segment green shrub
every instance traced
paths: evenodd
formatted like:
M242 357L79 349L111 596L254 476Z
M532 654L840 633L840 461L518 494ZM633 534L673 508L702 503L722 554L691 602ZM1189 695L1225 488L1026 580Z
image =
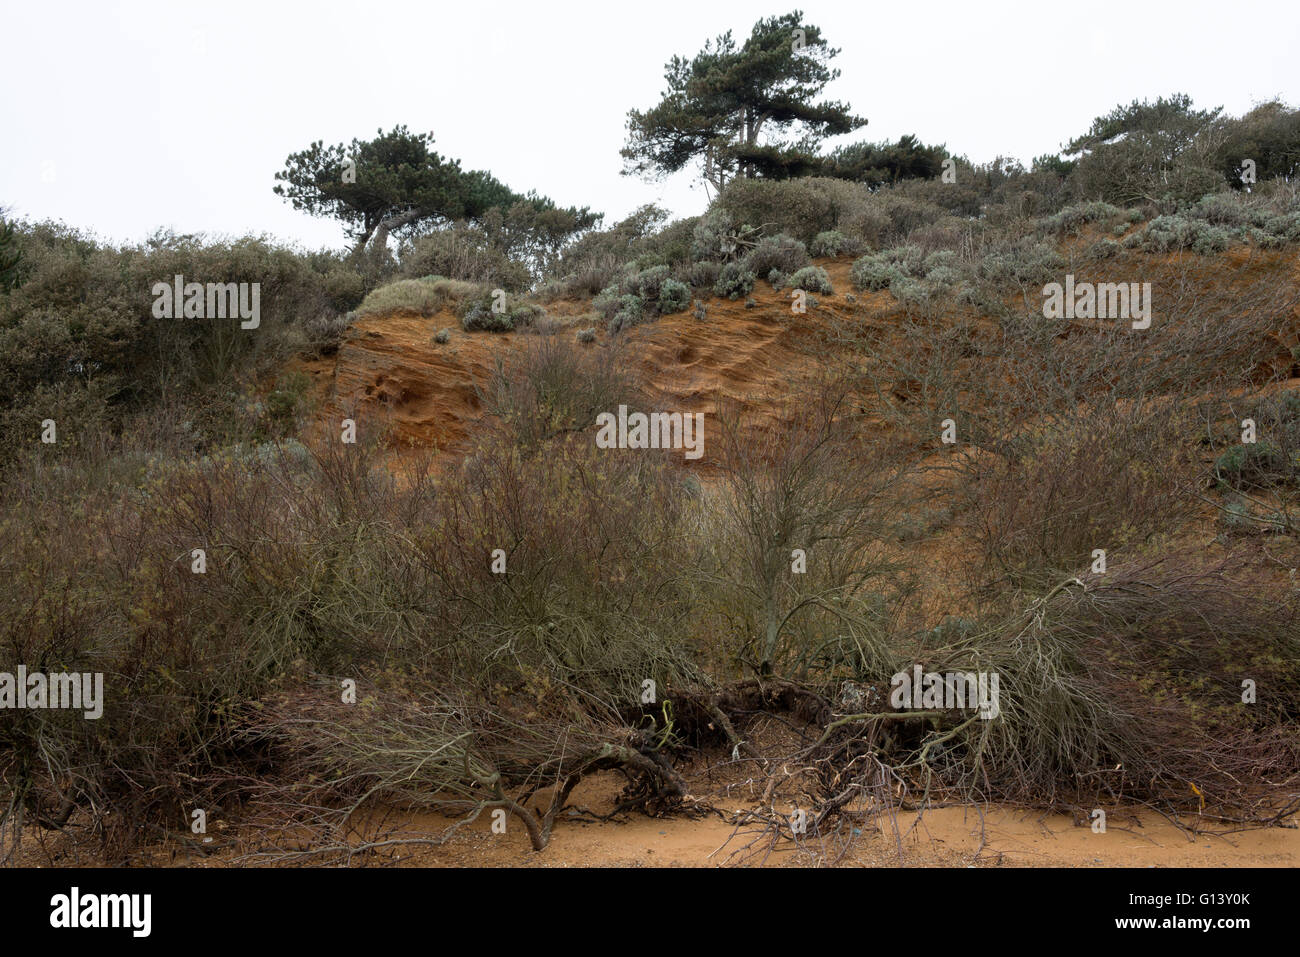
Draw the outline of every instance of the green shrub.
M897 265L910 276L915 276L923 274L926 268L925 263L927 258L925 252L920 246L911 243L883 250L879 255L886 261Z
M862 185L834 179L814 177L803 177L789 180L735 179L725 187L715 201L714 207L719 217L733 224L764 224L805 243L810 242L818 233L840 227L841 221L872 201L870 190Z
M1225 192L1205 195L1194 205L1183 212L1187 218L1202 220L1216 226L1235 228L1249 226L1262 227L1268 219L1268 214L1265 210L1245 205L1241 194Z
M966 167L962 159L957 159L959 170L957 183L944 183L941 178L914 178L899 181L880 191L877 195L893 195L912 202L937 207L949 215L965 219L979 217L984 203L997 195L996 190L990 190L994 180L1005 180L1007 174L1000 172L992 173L992 168Z
M511 332L518 327L530 325L545 315L545 310L536 304L521 302L512 302L507 297L505 309L498 313L492 308L497 299L489 291L465 302L461 310L462 326L466 331Z
M663 280L658 297L658 310L661 315L667 315L684 311L691 301L691 291L688 285L672 278Z
M1192 219L1180 214L1160 216L1150 222L1142 233L1141 247L1147 251L1164 253L1190 248L1202 256L1226 250L1232 242L1232 235L1226 230L1199 219Z
M1214 464L1215 477L1230 487L1239 490L1264 487L1275 484L1291 474L1294 466L1278 446L1268 441L1259 441L1254 443L1234 445L1226 450L1217 457Z
M712 289L720 275L722 264L716 261L704 261L693 263L687 266L679 268L677 278L685 283L693 289Z
M1300 242L1300 212L1293 212L1270 216L1264 221L1263 229L1270 235L1285 242Z
M487 236L476 227L452 226L420 237L402 246L398 254L402 274L411 278L433 274L455 280L501 288L509 292L524 291L532 285L533 277L527 265L512 260L490 242Z
M903 240L912 231L950 218L955 214L965 217L979 214L980 196L973 191L944 184L913 181L873 192L866 184L824 177L800 177L786 180L737 179L726 185L709 214L734 229L740 224L761 224L810 245L819 234L837 232L848 238L850 245L840 254L857 252L851 244L855 241L879 247ZM718 235L719 225L708 231L710 237Z
M605 288L593 301L593 308L612 324L611 331L629 326L657 314L662 315L678 312L685 308L690 298L690 290L686 284L671 278L671 270L664 264L643 270L627 272L617 285Z
M304 407L311 384L309 378L301 371L293 371L283 376L266 398L266 408L268 417L273 426L276 435L283 435L296 425L297 417Z
M583 260L575 271L567 273L562 277L548 279L539 286L537 292L538 296L546 301L552 301L556 299L595 295L610 285L617 285L624 266L617 256L607 255Z
M829 294L833 293L832 283L825 269L817 266L807 266L794 273L790 278L789 283L791 288L804 290L810 292Z
M896 231L887 211L881 207L879 200L873 197L864 200L842 215L839 221L840 227L852 240L860 243L863 247L888 245L894 238Z
M1201 255L1209 255L1226 250L1232 244L1233 236L1223 229L1213 227L1199 232L1192 244L1192 250Z
M628 294L620 297L618 301L618 307L609 324L609 332L614 333L641 322L645 315L645 303L639 296Z
M769 274L774 268L786 273L791 273L808 264L810 260L806 247L803 243L785 234L779 234L771 237L764 237L742 260L745 270L757 276Z
M861 290L879 290L890 286L896 279L913 277L923 271L926 258L918 246L906 245L863 256L852 265L850 273L851 280L855 288ZM937 263L944 261L938 258Z
M1086 258L1096 261L1114 257L1120 251L1120 244L1111 239L1100 239L1089 245L1085 251Z
M861 241L849 237L837 230L828 230L817 234L810 245L809 250L814 257L838 257L844 255L853 255L859 252L862 246Z
M851 282L857 290L880 290L888 287L894 280L905 276L904 271L893 264L886 261L878 254L868 254L855 261L850 271Z
M619 290L622 295L635 295L645 303L654 303L659 300L662 287L665 281L670 281L671 271L667 265L658 265L639 271L628 273L619 284Z
M1154 199L1167 206L1190 203L1207 193L1222 189L1225 181L1221 171L1203 165L1195 150L1183 150L1171 163L1168 140L1163 136L1144 133L1093 145L1079 160L1069 179L1078 193L1126 206Z
M1022 240L1014 245L997 250L985 256L978 267L978 275L996 284L1014 283L1024 285L1039 285L1048 281L1065 266L1065 260L1056 250L1047 244L1030 240Z
M546 310L538 304L527 302L516 303L510 311L512 320L516 326L529 326L534 324L546 317Z
M919 270L915 270L921 274L927 274L938 268L950 268L958 271L960 267L960 260L956 252L946 249L941 249L930 253L924 259Z
M788 275L779 269L773 268L767 275L766 279L773 289L778 291L785 287L789 281Z
M447 344L450 340L450 328L443 328L436 333L434 340L438 345Z
M360 273L340 264L332 267L325 272L323 278L325 292L333 309L343 313L356 309L364 299L369 288L367 278Z
M957 269L947 266L937 266L926 273L924 278L927 283L934 287L942 289L950 289L956 287L962 279L962 275Z
M1248 228L1246 232L1247 238L1253 242L1261 248L1268 249L1279 249L1286 245L1286 240L1281 237L1272 234L1264 230L1253 228Z
M724 297L734 300L747 295L752 291L755 281L755 276L742 263L734 262L723 265L713 291L717 296Z
M1284 484L1300 484L1300 389L1289 389L1258 399L1246 414L1255 419L1259 437L1258 442L1228 446L1215 460L1214 473L1216 479L1235 489L1262 488Z
M934 290L925 281L903 276L897 276L890 282L889 287L890 294L897 300L907 305L921 305L929 302L933 296Z
M0 292L6 292L20 285L19 268L22 262L22 252L17 243L13 225L0 218Z
M596 338L596 330L593 328L587 328L579 330L576 337L578 342L584 344L589 344L594 342Z
M622 296L618 284L605 287L593 300L591 304L594 311L607 321L611 320L621 307L621 300Z
M569 296L592 295L618 280L627 265L632 264L635 271L676 261L675 244L689 239L689 221L678 221L656 233L669 214L651 203L637 209L610 228L589 230L565 246L557 259L553 258L547 269L546 278L564 277L556 284L561 294Z
M1230 530L1239 531L1249 527L1253 527L1253 516L1248 506L1243 502L1239 500L1230 503L1226 506L1222 518L1223 522Z
M493 313L490 306L475 302L466 312L462 319L462 326L466 331L509 332L514 330L514 323L509 313Z
M896 189L881 191L876 197L876 201L884 213L889 217L890 225L888 238L895 242L901 241L923 227L934 225L949 215L946 209L930 201L907 195L906 191ZM945 193L953 186L940 184Z
M637 263L646 265L659 264L674 266L691 261L694 229L702 217L689 217L671 222L658 231L649 233L633 241L632 248L637 254Z
M718 260L729 253L734 243L734 235L739 225L730 212L715 205L698 220L692 229L692 240L690 249L691 259L696 262L705 262Z
M1108 223L1120 220L1125 216L1124 210L1103 201L1092 201L1069 206L1050 216L1039 221L1040 229L1059 234L1070 234L1079 232L1082 226L1089 223Z

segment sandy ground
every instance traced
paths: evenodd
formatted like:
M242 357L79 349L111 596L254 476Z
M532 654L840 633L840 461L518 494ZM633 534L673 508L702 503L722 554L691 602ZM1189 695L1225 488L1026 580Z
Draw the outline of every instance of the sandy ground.
M1156 813L1144 808L1108 811L1106 832L1096 834L1088 823L1065 815L1004 806L937 807L923 812L900 812L895 818L862 825L846 853L836 839L808 838L800 848L785 840L766 856L771 842L753 826L738 829L715 813L696 818L677 816L657 819L638 814L600 823L571 816L557 821L550 844L541 852L532 851L522 827L508 819L506 834L494 834L486 817L459 831L444 847L399 850L402 865L420 866L591 867L839 866L1198 867L1300 867L1300 822L1289 820L1289 826L1245 831L1217 836L1189 832ZM429 818L414 822L416 831L433 832L441 822ZM1221 832L1229 826L1205 821L1204 827Z
M606 823L564 818L556 823L550 844L541 852L532 851L523 828L509 819L504 834L494 833L487 815L459 830L441 846L401 845L352 863L403 867L721 867L725 866L954 867L1300 867L1300 829L1295 825L1217 835L1193 834L1148 811L1111 812L1105 833L1096 833L1065 815L1001 806L940 808L898 815L896 830L865 828L842 858L836 842L810 838L799 848L786 841L768 854L766 839L746 851L757 831L738 829L716 816L651 818L639 814ZM176 847L159 850L152 863L199 866L227 866L239 863L233 851L200 856ZM385 836L424 839L437 837L450 821L429 815L412 818ZM247 850L268 845L246 832L239 843ZM310 866L312 859L287 863Z
M1203 818L1198 824L1208 832L1193 833L1196 819L1183 819L1181 827L1148 808L1108 809L1105 833L1095 833L1085 818L1001 805L939 807L860 822L847 849L841 837L774 842L752 825L736 828L733 813L748 806L744 801L712 802L712 811L656 817L631 812L606 821L595 818L612 810L622 778L602 774L583 782L573 793L569 808L556 821L549 846L534 852L520 821L507 816L504 833L495 833L489 813L457 828L445 842L438 843L454 820L433 813L378 810L353 818L357 828L349 841L355 847L361 833L370 841L397 841L377 851L351 858L351 865L399 867L718 867L737 866L800 867L1206 867L1300 867L1300 821L1293 817L1275 827L1229 832L1232 826ZM168 840L150 848L136 861L137 865L219 867L248 865L313 866L343 864L339 855L298 854L316 847L302 832L276 832L218 819L208 822L213 841L205 854L182 840ZM66 849L52 860L31 846L25 864L94 864L87 856ZM847 838L850 825L843 823L839 834Z
M834 867L1205 867L1300 867L1300 831L1294 820L1287 826L1218 835L1193 834L1148 811L1111 813L1106 833L1096 833L1066 816L1003 806L941 808L898 816L898 833L866 830ZM620 821L599 822L565 819L556 823L550 844L541 852L533 851L521 826L509 820L505 834L494 834L487 816L460 830L442 846L402 845L351 863L369 866L511 868L635 867L826 866L840 851L833 843L810 839L799 849L787 842L764 857L762 844L746 861L744 848L755 832L740 831L715 816L654 818L634 814ZM148 851L139 865L218 867L273 863L267 859L242 861L233 850L204 855L170 843ZM436 838L449 822L433 816L412 817L398 832L405 838ZM52 862L43 854L29 853L23 863L30 865L88 865L94 862L84 856L61 854ZM269 846L247 831L238 843L246 850ZM321 858L284 862L292 867L328 863Z
M1300 866L1300 828L1274 828L1213 837L1189 835L1157 815L1111 815L1106 833L1093 833L1090 827L1078 826L1067 816L1003 807L984 808L943 808L899 816L899 835L864 834L840 866L900 866L1161 867ZM410 855L405 862L427 866L527 866L550 867L599 866L719 866L750 839L746 834L733 839L733 827L716 818L655 820L643 817L620 823L558 823L550 846L540 853L531 851L522 832L492 835L486 825L464 834L433 853ZM788 849L772 854L765 863L780 866L816 866L825 848L813 839L802 852Z

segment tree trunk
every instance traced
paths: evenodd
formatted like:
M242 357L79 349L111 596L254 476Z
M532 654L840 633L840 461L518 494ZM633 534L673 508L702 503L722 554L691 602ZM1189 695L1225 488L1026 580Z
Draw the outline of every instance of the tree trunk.
M374 229L371 243L373 251L386 251L388 238L391 230L396 229L413 221L424 215L424 211L419 209L411 209L399 214L382 219Z

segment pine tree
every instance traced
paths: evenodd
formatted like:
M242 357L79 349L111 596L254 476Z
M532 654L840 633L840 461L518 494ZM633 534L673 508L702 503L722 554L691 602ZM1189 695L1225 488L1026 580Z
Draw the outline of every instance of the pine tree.
M12 225L0 219L0 289L6 292L19 286L18 267L22 260L22 253L16 246L15 235Z
M828 136L850 132L868 122L852 114L847 104L832 101L816 102L826 85L840 74L827 65L840 51L828 46L818 27L803 22L800 11L756 22L750 37L739 47L729 31L708 44L693 59L675 57L666 65L668 88L659 104L646 111L632 110L628 116L629 141L622 151L626 173L652 178L676 172L693 160L701 160L705 182L718 192L734 178L783 178L815 172L818 168L817 145Z

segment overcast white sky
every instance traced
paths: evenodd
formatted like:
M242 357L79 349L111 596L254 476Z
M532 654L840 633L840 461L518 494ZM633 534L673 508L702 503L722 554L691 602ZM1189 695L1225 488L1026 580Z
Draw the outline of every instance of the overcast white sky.
M5 80L0 99L0 203L19 217L61 219L114 240L140 241L159 226L218 234L267 233L311 247L344 245L341 225L297 212L271 191L286 156L314 141L344 142L401 124L435 133L437 151L491 172L520 193L534 188L564 205L588 205L607 214L607 225L646 202L658 202L681 216L701 212L706 198L686 172L663 184L620 176L626 111L657 103L668 57L696 53L705 40L729 28L742 40L758 18L792 10L794 2L659 0L651 4L476 0L472 3L242 0L217 2L0 1ZM1272 96L1300 102L1300 2L1292 0L1043 3L807 1L798 6L842 54L835 62L843 73L826 94L848 102L870 125L842 141L894 139L909 132L981 162L1001 153L1027 161L1085 130L1093 118L1121 102L1179 91L1237 114Z

